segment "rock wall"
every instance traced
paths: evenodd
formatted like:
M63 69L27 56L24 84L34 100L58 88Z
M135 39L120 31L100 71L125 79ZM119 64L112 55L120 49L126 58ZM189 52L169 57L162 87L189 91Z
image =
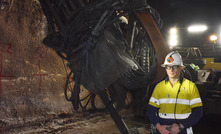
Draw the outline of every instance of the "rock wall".
M58 114L63 112L68 113L74 112L71 103L67 102L64 96L64 86L66 79L66 73L62 61L53 50L46 47L42 44L42 39L46 36L47 26L46 19L41 10L37 0L12 0L13 2L11 8L1 8L0 11L0 127L9 126L20 125L38 120L45 119L49 116Z

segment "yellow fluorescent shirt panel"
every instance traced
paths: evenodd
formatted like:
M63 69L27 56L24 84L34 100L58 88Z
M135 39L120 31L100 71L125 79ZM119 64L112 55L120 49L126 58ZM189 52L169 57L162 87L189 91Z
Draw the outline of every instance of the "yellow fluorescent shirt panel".
M202 106L202 102L197 88L195 84L192 82L184 78L183 79L181 87L180 86L180 82L175 83L173 87L171 86L169 82L165 82L165 80L156 85L156 86L150 99L149 104L155 107L159 108L159 116L162 115L161 117L165 118L172 118L174 117L175 102L176 104L176 118L179 119L187 118L191 112L191 108ZM179 88L180 87L180 91L178 95L178 98L176 99ZM168 115L165 117L164 116L164 115Z

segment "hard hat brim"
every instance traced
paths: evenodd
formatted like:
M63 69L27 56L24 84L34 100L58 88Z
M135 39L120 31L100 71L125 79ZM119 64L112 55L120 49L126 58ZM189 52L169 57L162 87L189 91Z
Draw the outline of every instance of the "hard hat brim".
M184 67L184 65L182 63L181 65L177 64L161 64L161 67L165 67L167 65L173 65L171 66L178 65Z

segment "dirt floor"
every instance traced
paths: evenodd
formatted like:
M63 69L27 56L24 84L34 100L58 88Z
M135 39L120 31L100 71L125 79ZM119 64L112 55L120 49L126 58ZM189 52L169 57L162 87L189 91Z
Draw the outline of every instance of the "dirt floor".
M50 119L42 121L39 121L34 124L26 124L26 126L19 127L9 128L0 129L0 134L33 134L105 134L120 134L120 133L115 123L107 112L101 111L99 112L94 112L76 113L73 115L68 115L64 113L56 117L53 117ZM143 117L139 116L139 117L135 116L132 114L128 114L128 111L124 110L123 109L120 113L128 128L129 129L129 133L134 134L150 134L148 121Z
M37 121L34 123L27 124L23 126L16 126L9 128L0 128L0 134L105 134L120 134L120 133L115 123L107 112L101 111L97 112L93 112L75 113L73 115L62 113L57 116L52 116L52 117L41 121ZM150 134L150 124L147 118L143 116L136 116L127 110L121 110L120 113L123 119L127 125L130 134ZM200 122L196 124L193 128L195 134L220 134L221 132L220 128L221 122L221 115L208 115L201 118Z

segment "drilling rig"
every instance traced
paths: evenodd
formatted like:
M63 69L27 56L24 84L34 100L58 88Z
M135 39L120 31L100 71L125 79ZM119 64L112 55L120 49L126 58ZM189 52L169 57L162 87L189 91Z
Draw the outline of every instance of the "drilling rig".
M128 129L115 107L114 103L115 99L123 105L126 97L125 92L127 91L140 92L142 95L142 91L146 92L147 88L161 80L166 76L165 71L160 66L169 49L162 36L160 30L162 23L159 13L154 9L144 0L60 0L39 0L43 12L47 19L48 26L47 35L43 41L46 46L55 50L60 57L67 62L66 66L72 71L67 72L67 80L65 86L65 96L67 100L71 102L75 110L78 110L81 105L81 99L79 98L80 86L83 85L91 93L86 97L89 97L94 107L93 101L96 95L99 95L106 108L115 122L121 133L128 133ZM139 98L140 102L145 101ZM70 85L74 82L73 86Z

